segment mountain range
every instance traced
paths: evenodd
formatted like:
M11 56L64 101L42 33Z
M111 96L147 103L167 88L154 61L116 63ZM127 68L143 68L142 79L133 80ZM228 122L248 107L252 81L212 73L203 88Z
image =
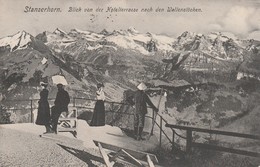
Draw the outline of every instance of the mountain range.
M51 32L45 31L35 36L35 37L24 31L0 39L0 75L1 79L0 86L2 103L14 107L20 104L9 104L7 100L39 98L39 84L41 80L49 83L50 97L54 98L57 91L51 77L55 75L61 75L65 77L68 83L67 89L71 97L95 98L96 84L100 82L104 82L107 101L122 101L124 90L135 89L137 84L143 81L151 88L149 91L150 95L158 95L158 88L163 88L169 92L164 104L165 117L172 117L173 114L179 118L173 121L185 120L195 125L201 125L212 119L217 121L209 126L221 127L241 117L254 110L259 104L258 97L260 74L260 42L254 39L246 40L230 37L220 32L213 32L206 34L195 33L186 31L176 38L165 35L161 35L150 33L141 33L131 26L128 30L115 30L110 32L105 29L100 32L85 31L74 29L66 32L58 28Z

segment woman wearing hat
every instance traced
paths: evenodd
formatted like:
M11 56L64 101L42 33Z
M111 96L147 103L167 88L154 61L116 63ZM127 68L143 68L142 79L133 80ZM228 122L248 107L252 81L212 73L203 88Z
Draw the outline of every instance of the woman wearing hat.
M44 133L51 133L52 131L50 125L50 109L48 101L48 95L49 91L47 89L47 83L42 82L40 83L42 90L40 93L40 100L38 102L38 113L36 121L37 126L38 125L44 125L46 129L46 132Z
M97 85L97 89L98 89L96 92L97 98L96 96L97 100L97 101L95 105L93 114L92 119L90 123L90 126L104 126L105 124L105 111L104 102L105 98L104 91L103 92L104 85L102 83L98 83Z

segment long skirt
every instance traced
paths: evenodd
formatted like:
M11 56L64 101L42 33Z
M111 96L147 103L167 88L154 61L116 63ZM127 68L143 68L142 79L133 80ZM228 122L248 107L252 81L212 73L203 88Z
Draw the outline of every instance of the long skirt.
M50 122L50 109L48 101L40 101L39 104L37 118L35 123L38 125L48 125Z
M104 126L105 124L105 112L104 101L102 100L98 100L95 105L93 114L92 119L90 123L90 126Z

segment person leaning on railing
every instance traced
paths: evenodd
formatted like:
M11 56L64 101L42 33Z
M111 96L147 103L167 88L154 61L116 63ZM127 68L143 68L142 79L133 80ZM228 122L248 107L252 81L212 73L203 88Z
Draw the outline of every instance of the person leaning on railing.
M147 88L145 84L144 83L140 83L137 87L138 89L133 95L133 96L128 98L127 101L135 108L134 121L134 131L135 139L138 140L143 140L142 136L143 128L144 128L145 116L147 113L147 104L156 112L158 112L158 110L151 101L146 93L144 92Z

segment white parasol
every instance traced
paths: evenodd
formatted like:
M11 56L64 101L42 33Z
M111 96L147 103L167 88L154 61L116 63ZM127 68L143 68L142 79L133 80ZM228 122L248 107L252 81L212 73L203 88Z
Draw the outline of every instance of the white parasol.
M54 84L57 84L68 85L68 84L64 76L58 75L54 75L56 76L52 76L52 80Z

